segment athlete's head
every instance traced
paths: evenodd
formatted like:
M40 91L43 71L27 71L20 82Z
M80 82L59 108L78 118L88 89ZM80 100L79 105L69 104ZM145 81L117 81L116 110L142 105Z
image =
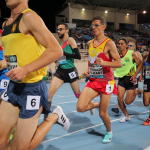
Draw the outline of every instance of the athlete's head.
M57 31L58 35L61 40L67 33L68 36L69 29L68 25L64 23L59 25L58 24Z
M7 7L11 9L15 8L20 5L24 5L28 4L28 1L30 0L5 0L6 4Z
M123 39L119 39L118 44L119 51L123 51L127 49L128 45L128 43L126 39L122 38Z
M135 42L131 42L129 41L128 45L128 49L131 50L136 50L136 47Z
M106 21L104 17L100 16L97 16L93 18L92 21L92 25L91 25L93 33L95 36L99 36L99 35L103 34L104 31L106 27Z

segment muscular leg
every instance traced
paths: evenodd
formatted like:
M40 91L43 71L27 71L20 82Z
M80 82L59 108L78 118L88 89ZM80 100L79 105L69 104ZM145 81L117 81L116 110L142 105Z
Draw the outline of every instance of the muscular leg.
M77 103L77 111L80 112L84 112L89 110L93 108L99 108L99 102L91 102L98 94L99 93L90 88L86 87L85 87L81 93Z
M135 100L135 96L134 98L135 94L135 91L133 90L127 90L125 101L126 104L129 105Z
M123 100L125 92L125 88L118 85L118 99L117 97L119 105L124 114L127 115L128 115L125 104L124 104ZM128 117L129 116L127 116L127 117Z
M78 94L76 95L74 95L78 98L79 98L78 95L80 95L81 92L80 91L78 80L74 81L74 82L70 84L74 93Z
M49 92L49 98L48 103L49 109L51 106L53 96L55 93L61 86L61 85L65 82L60 79L54 76L54 79L53 77L52 81L50 85ZM44 120L49 116L44 114Z
M99 110L99 114L104 123L105 127L106 125L107 132L111 132L111 124L110 119L108 115L107 111L109 104L111 96L111 95L112 94L108 95L101 94L100 99Z
M14 106L10 103L6 102L2 100L0 106L0 150L5 150L9 143L10 134L11 134L17 122L20 110L19 109L19 108Z

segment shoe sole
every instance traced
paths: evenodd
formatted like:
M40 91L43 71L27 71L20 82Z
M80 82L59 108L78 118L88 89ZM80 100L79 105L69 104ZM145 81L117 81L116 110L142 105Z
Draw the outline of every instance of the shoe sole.
M108 142L101 142L104 144L110 143L112 139L113 136L112 136L110 141Z

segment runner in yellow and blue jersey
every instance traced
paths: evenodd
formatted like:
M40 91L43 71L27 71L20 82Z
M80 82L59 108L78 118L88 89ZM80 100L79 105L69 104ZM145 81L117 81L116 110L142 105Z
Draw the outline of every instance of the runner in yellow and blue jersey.
M9 84L6 90L2 93L1 98L3 99L0 105L0 149L19 149L17 150L26 149L35 149L41 142L47 133L56 122L62 125L65 130L68 130L70 126L69 120L62 111L61 107L57 106L54 109L47 119L38 126L38 121L41 113L47 114L51 112L48 106L48 91L47 86L43 78L46 74L46 66L55 61L62 56L63 52L59 44L49 30L48 30L43 21L35 12L28 8L28 0L10 0L6 1L6 5L11 11L11 15L3 24L3 30L2 34L0 38L0 44L4 49L4 55L7 62L8 70L9 72L5 74L10 78ZM9 143L9 137L15 126L16 126L16 130L14 136L13 141Z

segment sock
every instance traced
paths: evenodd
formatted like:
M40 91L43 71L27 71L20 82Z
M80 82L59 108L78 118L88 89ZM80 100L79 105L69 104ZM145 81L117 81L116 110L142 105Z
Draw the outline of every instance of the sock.
M110 134L112 134L112 130L111 132L107 132Z
M77 98L79 98L80 95L75 92L74 93Z

